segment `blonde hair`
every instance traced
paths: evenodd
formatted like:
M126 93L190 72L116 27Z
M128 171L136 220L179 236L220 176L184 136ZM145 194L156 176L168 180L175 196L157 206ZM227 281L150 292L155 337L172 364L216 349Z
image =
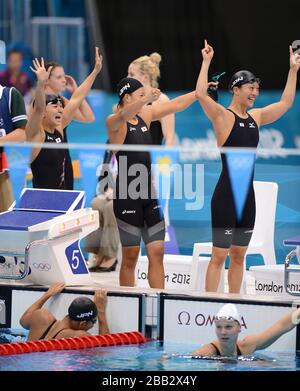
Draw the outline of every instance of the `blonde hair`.
M158 86L158 78L160 78L160 72L159 65L161 61L161 55L156 52L153 53L149 56L145 55L140 57L133 61L132 60L132 64L138 65L140 68L140 72L149 76L150 83L153 88L157 88Z

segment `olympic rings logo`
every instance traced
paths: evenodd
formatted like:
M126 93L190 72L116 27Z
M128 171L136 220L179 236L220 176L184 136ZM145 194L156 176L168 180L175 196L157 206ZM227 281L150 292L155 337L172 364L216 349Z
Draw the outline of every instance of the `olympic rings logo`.
M33 267L38 270L41 271L49 271L51 269L51 265L47 263L43 264L45 263L35 263L37 262L33 263Z

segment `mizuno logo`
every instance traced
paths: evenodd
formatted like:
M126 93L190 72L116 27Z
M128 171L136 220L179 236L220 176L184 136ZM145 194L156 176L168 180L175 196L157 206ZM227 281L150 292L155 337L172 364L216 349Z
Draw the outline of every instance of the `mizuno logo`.
M249 123L249 127L251 128L255 128L255 124L253 123Z
M232 229L229 229L225 230L225 235L231 235L232 233Z

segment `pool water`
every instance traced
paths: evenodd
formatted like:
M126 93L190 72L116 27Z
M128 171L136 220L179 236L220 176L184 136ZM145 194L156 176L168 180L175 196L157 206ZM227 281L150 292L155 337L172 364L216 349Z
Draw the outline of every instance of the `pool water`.
M296 357L294 352L269 352L264 351L256 352L254 361L250 359L244 361L240 360L229 360L229 362L210 360L205 360L193 359L188 355L199 346L192 345L188 346L176 343L166 343L162 344L157 341L152 341L145 344L90 348L86 349L61 351L54 351L6 356L0 356L0 371L202 371L296 371L300 370L300 357ZM15 335L13 339L10 335L11 342L24 341L24 335L20 336ZM0 338L4 344L4 334L0 332ZM162 356L171 356L169 359L163 360Z

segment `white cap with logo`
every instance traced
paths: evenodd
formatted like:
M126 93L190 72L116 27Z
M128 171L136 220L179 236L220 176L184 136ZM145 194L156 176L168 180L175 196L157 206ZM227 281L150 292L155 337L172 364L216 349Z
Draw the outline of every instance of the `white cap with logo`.
M240 325L241 322L241 318L238 312L237 308L234 304L228 303L221 307L221 308L218 312L215 318L215 320L219 320L221 319L237 321Z

